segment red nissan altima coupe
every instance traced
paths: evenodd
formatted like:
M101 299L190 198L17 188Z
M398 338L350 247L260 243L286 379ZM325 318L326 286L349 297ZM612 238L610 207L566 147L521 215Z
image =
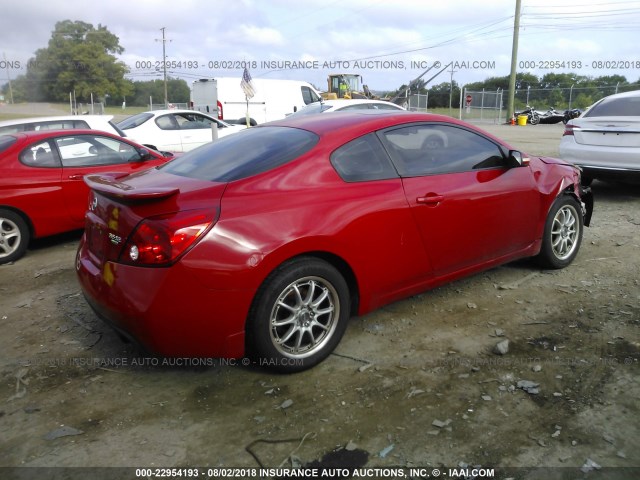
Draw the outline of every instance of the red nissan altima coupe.
M129 176L95 175L85 179L92 191L85 232L77 256L77 272L86 298L98 315L152 352L169 357L249 357L282 371L299 371L321 362L340 341L350 315L361 315L383 305L488 268L524 257L536 257L545 268L563 268L576 257L593 208L590 191L581 186L579 169L554 158L531 158L487 133L450 117L404 112L371 112L298 117L258 126L196 149L161 167Z
M0 234L0 264L16 260L24 254L31 238L43 237L82 228L85 224L85 213L88 204L89 190L83 181L83 176L91 173L110 172L114 171L131 173L165 163L172 155L153 151L113 134L92 130L77 129L54 131L47 130L12 134L0 136Z

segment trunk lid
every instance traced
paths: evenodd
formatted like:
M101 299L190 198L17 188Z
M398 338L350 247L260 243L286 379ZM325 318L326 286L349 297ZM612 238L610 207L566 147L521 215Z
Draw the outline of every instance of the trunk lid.
M85 227L85 241L93 263L100 265L107 261L122 261L124 250L136 232L143 225L156 219L171 221L190 212L203 212L210 220L211 225L215 223L220 209L220 201L227 184L199 180L175 175L152 169L135 175L110 174L92 175L85 177L85 182L91 189Z
M617 147L640 147L640 117L586 117L572 122L575 126L573 133L576 143L587 145Z

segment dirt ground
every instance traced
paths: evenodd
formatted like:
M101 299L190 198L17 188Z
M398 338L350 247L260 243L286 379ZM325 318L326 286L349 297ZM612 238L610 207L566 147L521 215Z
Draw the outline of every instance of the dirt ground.
M0 267L0 467L105 466L140 467L224 467L249 468L306 465L341 467L418 467L447 469L468 466L494 467L497 478L639 478L640 468L639 340L640 306L640 187L594 182L595 209L591 227L585 230L582 248L574 264L562 271L541 271L527 261L506 265L352 319L345 336L335 353L315 369L294 375L278 375L256 368L217 360L210 366L167 366L145 357L132 345L125 344L91 312L81 296L73 265L79 233L37 242L21 261ZM556 155L562 125L516 127L486 124L482 126L530 154ZM0 477L24 473L24 478L45 478L39 469L0 470ZM492 351L496 343L509 339L509 352L499 356ZM558 467L544 473L531 467ZM129 470L122 478L136 478ZM259 478L240 474L233 478Z

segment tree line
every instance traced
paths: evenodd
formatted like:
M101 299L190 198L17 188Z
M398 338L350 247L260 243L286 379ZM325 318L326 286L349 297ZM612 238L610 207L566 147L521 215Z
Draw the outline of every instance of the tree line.
M91 24L80 21L65 20L56 23L47 47L36 50L34 57L27 62L25 74L19 76L11 82L11 92L8 83L0 89L7 99L10 92L15 102L68 102L71 94L77 102L102 102L108 105L121 105L125 100L127 105L142 106L148 105L151 96L154 103L162 103L164 99L164 81L158 80L135 82L124 77L128 72L128 67L114 55L124 53L124 49L119 42L119 38L102 25L95 27ZM167 81L168 100L173 103L188 103L190 98L190 90L186 81L170 77Z

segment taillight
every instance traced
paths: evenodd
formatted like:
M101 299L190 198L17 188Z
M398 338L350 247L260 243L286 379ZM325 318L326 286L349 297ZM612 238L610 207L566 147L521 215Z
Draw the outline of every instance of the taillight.
M212 210L191 210L177 213L147 218L141 222L130 236L120 256L120 262L133 265L144 266L165 266L175 262L180 256L187 252L206 231L211 227L215 220Z
M224 119L223 114L223 109L222 105L220 101L217 101L218 117L219 120L223 120Z
M573 136L574 134L574 129L578 128L574 125L570 123L568 123L565 125L565 129L563 133L563 136Z

